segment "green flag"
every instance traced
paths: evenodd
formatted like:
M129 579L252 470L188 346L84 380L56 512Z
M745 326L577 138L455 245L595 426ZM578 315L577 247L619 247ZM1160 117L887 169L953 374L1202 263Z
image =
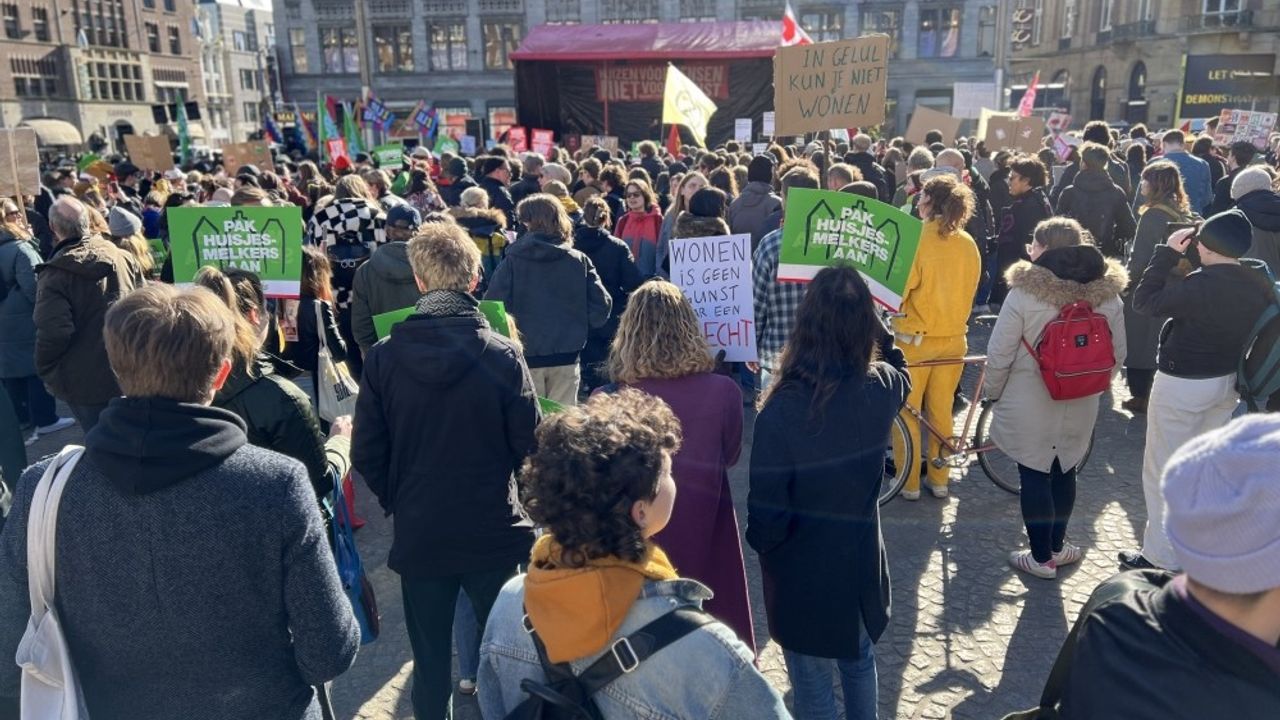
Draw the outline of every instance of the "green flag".
M181 165L186 166L190 161L190 137L188 124L188 120L185 108L185 94L180 90L177 105L177 120L179 147Z
M327 126L332 120L328 117L327 112L322 100L321 94L317 90L316 99L316 116L317 148L317 156L323 161L326 152Z
M361 141L359 130L356 125L353 107L350 103L343 102L344 118L343 122L344 128L344 134L347 144L348 151L352 157L359 153L363 152L363 145Z

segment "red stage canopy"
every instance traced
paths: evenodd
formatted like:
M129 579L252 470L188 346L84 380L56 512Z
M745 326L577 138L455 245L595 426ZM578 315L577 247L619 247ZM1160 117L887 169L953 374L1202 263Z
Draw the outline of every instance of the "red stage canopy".
M510 54L511 59L519 61L568 61L572 62L618 60L717 59L756 58L772 57L781 41L781 26L779 22L750 21L746 22L725 22L585 25L544 25L533 28L525 38L518 50Z

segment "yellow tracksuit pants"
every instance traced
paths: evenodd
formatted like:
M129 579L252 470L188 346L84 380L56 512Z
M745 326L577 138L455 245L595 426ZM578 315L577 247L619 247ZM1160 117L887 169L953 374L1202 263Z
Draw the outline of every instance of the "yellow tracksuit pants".
M907 402L922 413L927 420L945 437L953 435L953 413L954 393L961 379L964 367L962 363L925 367L916 366L921 362L946 359L962 359L967 351L967 340L964 335L948 337L923 337L918 345L898 343L906 358L911 380L911 389ZM906 462L908 473L904 491L918 492L920 488L921 425L904 409L902 415L912 442L915 457L904 459L901 444L895 441L894 454L897 463ZM934 487L944 487L948 485L949 467L936 468L930 463L927 469L928 482ZM936 438L930 434L926 457L930 460L938 456L942 449Z

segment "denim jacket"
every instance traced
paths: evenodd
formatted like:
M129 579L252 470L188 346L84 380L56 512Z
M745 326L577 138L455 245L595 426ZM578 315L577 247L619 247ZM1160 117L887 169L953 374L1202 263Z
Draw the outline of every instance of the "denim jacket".
M592 697L606 720L628 718L654 720L740 718L791 719L781 697L755 668L751 652L726 625L715 621L683 637L641 663L637 669L616 679ZM486 719L501 720L528 696L520 687L522 679L546 680L531 639L523 627L524 574L507 582L491 611L484 633L477 684L481 712ZM624 637L682 605L699 607L712 596L710 590L694 580L647 581L614 639ZM574 673L580 673L608 649L570 663Z

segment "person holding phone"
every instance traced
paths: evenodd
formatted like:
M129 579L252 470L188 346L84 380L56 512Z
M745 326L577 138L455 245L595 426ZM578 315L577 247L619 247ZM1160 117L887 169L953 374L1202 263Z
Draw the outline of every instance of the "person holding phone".
M1227 423L1239 400L1236 384L1237 363L1258 317L1275 296L1271 280L1263 270L1239 261L1252 244L1251 226L1243 212L1235 209L1214 216L1197 228L1182 228L1171 234L1167 243L1156 248L1131 297L1134 310L1147 316L1170 318L1159 343L1158 364L1150 394L1142 477L1148 517L1141 551L1123 551L1118 556L1124 568L1179 568L1164 527L1164 507L1160 492L1160 478L1166 462L1185 441ZM1191 255L1197 268L1184 276L1174 273L1179 262Z

